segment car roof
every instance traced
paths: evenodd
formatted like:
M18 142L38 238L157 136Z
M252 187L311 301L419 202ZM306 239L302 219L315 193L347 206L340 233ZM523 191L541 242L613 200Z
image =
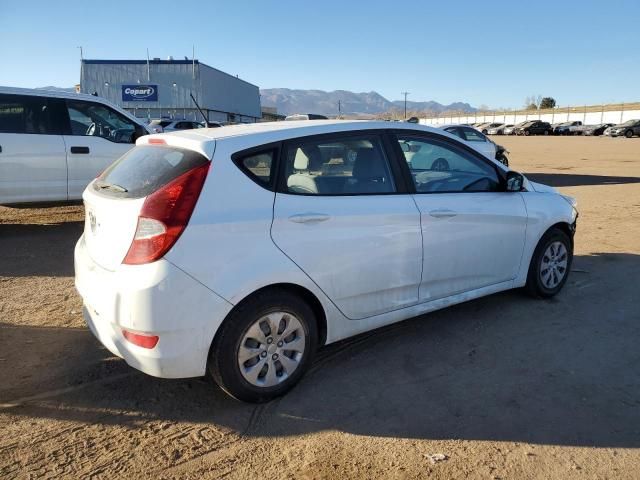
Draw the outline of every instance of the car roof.
M357 120L352 121L340 120L303 120L299 121L264 122L224 126L220 128L207 128L170 132L145 136L139 138L136 143L140 145L148 144L151 139L165 139L167 144L191 149L211 156L216 142L234 139L242 144L242 139L247 137L246 147L239 145L240 149L298 137L330 133L336 133L363 130L400 130L423 131L449 137L459 142L458 137L448 132L423 125L403 122L396 122Z
M128 118L135 121L137 124L142 125L144 120L136 117L130 113L104 98L97 96L87 94L71 92L49 90L43 89L32 89L13 87L0 86L0 94L24 95L66 99L87 101L99 103L106 105L124 115Z

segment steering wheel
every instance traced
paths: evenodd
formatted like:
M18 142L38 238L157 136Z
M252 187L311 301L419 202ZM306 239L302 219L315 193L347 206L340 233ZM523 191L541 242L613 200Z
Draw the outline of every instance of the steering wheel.
M448 161L444 158L440 157L435 160L431 166L431 170L436 171L446 171L450 170L450 167Z
M86 131L85 135L89 136L93 136L95 133L96 128L96 124L92 122Z

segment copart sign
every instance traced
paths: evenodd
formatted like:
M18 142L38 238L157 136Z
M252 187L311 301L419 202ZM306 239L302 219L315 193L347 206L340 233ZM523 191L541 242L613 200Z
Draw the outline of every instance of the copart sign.
M122 85L122 101L129 102L154 102L158 101L158 90L157 85L143 85L137 84L135 85Z

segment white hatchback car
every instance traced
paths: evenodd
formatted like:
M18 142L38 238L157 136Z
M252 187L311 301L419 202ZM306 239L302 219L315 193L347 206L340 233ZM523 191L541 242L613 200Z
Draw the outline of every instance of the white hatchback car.
M95 96L66 92L0 87L0 204L10 204L36 202L54 202L80 199L86 186L109 165L133 147L137 138L150 133L140 120L106 100Z
M561 290L570 271L577 214L574 201L487 158L445 131L407 123L326 121L305 121L242 125L147 136L87 187L85 194L86 228L75 249L76 286L84 301L85 322L101 342L130 365L153 376L170 378L203 376L208 372L227 393L246 401L264 401L286 392L302 377L319 346L427 312L511 288L523 287L536 296L549 297Z
M496 144L489 138L474 127L462 125L444 125L437 127L457 136L473 148L479 151L489 158L494 159L496 158L497 148Z

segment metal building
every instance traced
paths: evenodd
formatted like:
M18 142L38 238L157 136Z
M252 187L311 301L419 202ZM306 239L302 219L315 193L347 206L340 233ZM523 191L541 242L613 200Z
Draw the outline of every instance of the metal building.
M261 118L261 112L259 87L193 59L177 60L172 59L164 60L156 58L150 60L96 60L82 59L80 89L82 93L96 94L105 98L131 112L138 117L151 119L164 117L199 121L203 120L190 96L192 93L198 104L210 121L247 123L254 122Z

